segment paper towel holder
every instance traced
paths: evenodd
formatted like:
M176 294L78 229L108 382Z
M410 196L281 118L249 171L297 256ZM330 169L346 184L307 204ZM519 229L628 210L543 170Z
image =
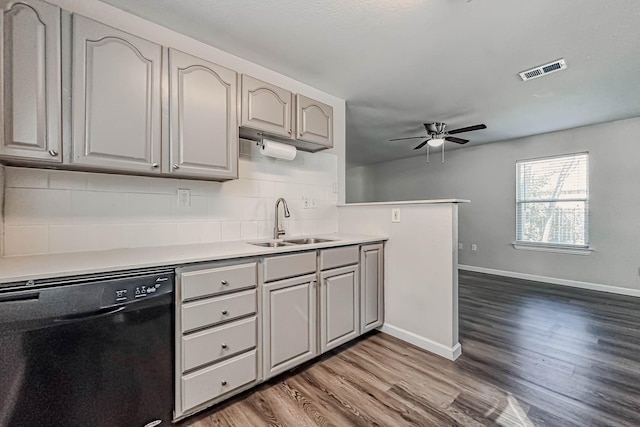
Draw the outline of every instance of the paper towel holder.
M264 135L262 132L258 132L259 139L260 140L256 141L257 146L262 147L264 146L264 141L263 143Z
M290 161L295 159L297 150L295 146L276 141L269 140L269 145L266 144L264 140L264 134L260 131L258 135L260 139L255 143L261 148L260 152L262 155L278 159ZM271 147L274 145L282 147L275 150ZM282 151L286 151L283 154Z

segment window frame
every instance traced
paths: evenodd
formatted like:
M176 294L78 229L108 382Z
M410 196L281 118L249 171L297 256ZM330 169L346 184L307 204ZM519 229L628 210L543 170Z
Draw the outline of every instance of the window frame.
M517 249L557 252L575 254L588 254L593 250L590 246L590 233L589 229L590 225L590 155L589 151L584 151L572 153L516 160L515 165L516 183L515 200L515 240L512 246ZM583 198L579 197L567 199L559 199L520 200L520 174L519 168L521 163L537 162L562 158L567 158L586 155L586 197ZM535 242L523 240L519 240L522 236L518 234L518 225L522 220L522 207L529 203L538 202L584 202L584 244L569 244L546 242Z

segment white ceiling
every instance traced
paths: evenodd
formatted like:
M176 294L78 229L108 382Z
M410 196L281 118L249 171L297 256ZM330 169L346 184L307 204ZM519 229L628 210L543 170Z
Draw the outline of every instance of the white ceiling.
M640 116L640 1L636 0L316 0L102 0L116 6L347 100L347 162L351 165L367 164L421 154L412 150L417 141L387 142L391 138L423 135L425 121L446 121L449 129L485 122L489 129L456 136L472 139L472 144L491 142L631 117ZM561 58L567 60L567 70L524 83L516 73ZM449 149L457 144L447 143Z

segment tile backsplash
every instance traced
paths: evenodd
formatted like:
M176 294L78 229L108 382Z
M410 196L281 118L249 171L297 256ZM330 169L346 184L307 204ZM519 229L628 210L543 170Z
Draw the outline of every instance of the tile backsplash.
M290 162L260 156L252 145L243 141L239 163L239 179L222 183L214 182L8 167L4 170L4 256L111 249L267 238L272 237L275 201L279 196L286 199L292 216L283 223L288 236L337 232L337 194L333 192L337 181L337 157L331 153L299 153L295 160ZM190 206L179 206L178 189L190 190ZM303 198L315 201L315 208L304 209Z

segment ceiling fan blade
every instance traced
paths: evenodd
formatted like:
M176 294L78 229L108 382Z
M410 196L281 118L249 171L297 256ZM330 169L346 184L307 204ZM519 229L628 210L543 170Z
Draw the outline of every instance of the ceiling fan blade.
M469 140L455 137L454 137L449 136L445 137L445 140L460 144L465 144L470 141Z
M482 124L477 124L479 125L470 126L453 130L446 132L449 134L454 134L472 131L484 129L486 129L486 125Z
M422 136L418 137L414 137L400 138L391 139L388 141L397 141L401 140L416 139L426 138L426 136Z
M419 149L421 148L427 144L427 142L431 139L428 139L424 141L420 144L413 149L415 150Z

